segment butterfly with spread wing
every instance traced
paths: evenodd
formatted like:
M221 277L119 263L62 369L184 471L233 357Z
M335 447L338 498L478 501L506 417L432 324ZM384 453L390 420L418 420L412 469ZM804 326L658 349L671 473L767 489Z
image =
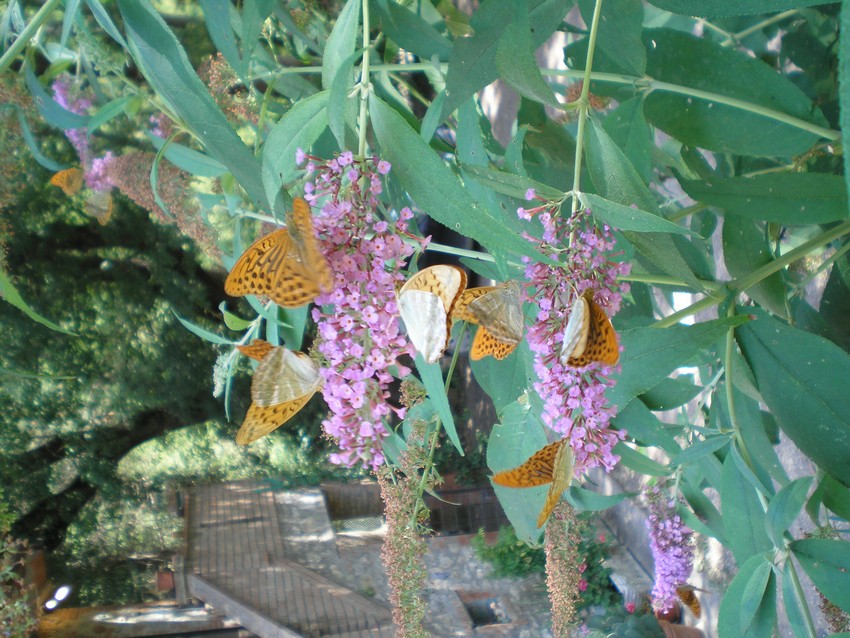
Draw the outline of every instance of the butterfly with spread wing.
M294 198L293 209L287 216L287 226L258 239L236 261L225 282L225 292L230 296L265 295L278 305L289 308L301 306L314 300L320 294L330 292L333 287L333 275L320 249L315 233L309 204L303 198Z
M471 360L479 360L487 356L492 356L498 360L502 360L515 350L523 335L523 322L522 305L519 287L513 281L495 286L478 287L465 290L459 298L453 311L453 319L466 321L478 325L477 331L472 343L470 354Z

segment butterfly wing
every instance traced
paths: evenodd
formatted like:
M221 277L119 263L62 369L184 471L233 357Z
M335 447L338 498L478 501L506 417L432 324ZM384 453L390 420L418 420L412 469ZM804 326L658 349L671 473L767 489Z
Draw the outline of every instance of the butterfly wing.
M553 479L548 491L545 503L537 520L537 528L542 527L546 522L559 501L564 490L568 488L573 478L574 458L572 451L566 439L562 439L555 443L558 445L553 465Z
M268 434L284 424L305 406L314 393L310 393L291 401L269 406L260 406L253 402L250 407L243 423L236 435L236 444L241 445L247 445Z
M254 372L251 388L252 402L261 407L270 407L295 401L305 396L312 396L321 385L321 377L315 363L304 353L291 351L283 347L274 347L262 360Z
M467 279L466 274L462 269L449 265L436 265L421 270L408 279L399 291L399 296L410 290L417 290L431 293L440 298L443 304L445 314L450 318L455 304L461 293L465 288Z
M568 364L570 359L575 359L584 354L589 334L590 326L590 314L587 301L584 296L579 296L573 304L565 331L559 358L562 364Z
M241 353L255 360L260 361L276 347L264 340L258 339L254 339L250 345L240 345L236 347Z
M50 180L50 184L59 187L69 198L75 195L82 189L84 176L82 170L78 168L68 168L55 173Z
M696 619L700 618L701 614L701 605L693 587L689 585L682 585L677 588L677 595L684 605L685 604L690 610Z
M405 324L409 338L415 349L422 355L426 362L433 363L440 359L448 344L449 335L445 307L440 297L430 292L415 289L409 290L402 289L398 297L398 306L401 317Z
M519 288L513 281L502 285L493 287L484 294L470 301L468 305L468 312L474 316L477 323L487 327L488 331L501 341L516 344L521 340L523 331L523 320L522 307Z
M291 234L300 250L302 262L311 273L316 285L323 294L333 290L333 275L325 258L320 251L312 221L312 215L309 203L301 197L293 199L293 209L291 215Z
M497 360L503 360L515 350L517 345L516 343L507 343L496 338L485 325L480 325L474 338L472 344L470 351L470 359L476 361L488 356L492 356Z
M581 356L569 358L568 365L575 367L584 367L595 361L614 366L619 360L619 351L616 334L612 324L602 308L594 301L592 292L588 291L584 296L587 301L589 316L589 329L586 346Z
M97 219L100 225L104 226L110 221L114 208L114 203L111 194L107 192L94 191L87 196L85 209L87 214Z
M492 478L493 482L499 485L516 488L540 486L552 481L555 467L555 463L561 441L557 441L546 446L532 455L525 463L513 469L495 474Z
M459 295L452 312L452 317L453 321L466 321L475 324L479 323L478 318L468 309L471 303L491 291L496 290L496 287L490 286L485 287L478 287L466 289Z

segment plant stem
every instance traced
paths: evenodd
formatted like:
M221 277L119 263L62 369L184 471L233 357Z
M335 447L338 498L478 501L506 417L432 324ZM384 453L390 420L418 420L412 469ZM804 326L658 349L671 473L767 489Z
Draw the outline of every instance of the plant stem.
M767 26L781 21L799 12L793 9L772 16L734 34L727 34L727 39L721 42L721 46L728 46L755 32L760 30Z
M10 64L27 45L30 41L35 33L43 24L47 19L49 15L61 2L61 0L48 0L40 8L0 59L0 74L6 71Z
M362 40L363 54L361 67L360 86L360 109L358 125L358 157L364 160L366 152L368 113L368 102L370 83L370 62L371 46L369 33L370 27L369 0L362 0L362 25L363 33Z
M596 0L591 25L581 94L579 99L578 122L574 163L574 170L572 190L572 200L571 209L575 213L579 207L579 197L585 128L588 115L591 73L600 16L602 0Z
M804 593L793 563L790 558L787 559L788 569L788 574L790 577L794 593L805 623L807 633L810 638L815 638L817 635L814 625Z

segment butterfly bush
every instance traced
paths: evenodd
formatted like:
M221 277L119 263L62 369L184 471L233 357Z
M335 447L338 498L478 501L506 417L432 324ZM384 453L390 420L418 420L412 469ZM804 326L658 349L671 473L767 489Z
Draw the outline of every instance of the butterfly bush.
M675 510L675 501L669 500L659 487L654 487L647 494L649 505L649 514L647 522L650 538L650 543L655 565L655 582L651 593L653 609L659 613L667 612L676 604L678 587L686 583L690 575L693 561L692 531L688 528Z
M337 440L341 452L331 455L331 462L348 466L359 464L376 470L383 462L382 441L390 433L385 422L393 413L403 419L405 410L389 403L389 387L393 380L392 368L400 378L410 374L410 369L397 362L399 357L413 353L406 337L400 332L395 293L396 286L405 279L401 271L414 248L402 241L407 223L413 216L409 209L404 208L392 225L377 215L377 197L382 191L381 177L391 169L389 164L376 158L356 160L349 151L326 163L299 151L295 160L300 164L309 159L306 168L315 178L305 186L305 199L321 209L314 219L323 252L335 277L334 290L317 298L312 316L318 328L317 348L327 363L321 370L324 380L323 395L331 413L323 423L325 433Z
M535 323L527 332L527 341L534 355L534 368L538 377L534 388L544 402L543 421L550 429L568 438L575 456L575 471L580 474L600 464L610 471L620 459L611 452L614 445L625 437L625 432L612 429L610 423L616 409L607 405L605 391L616 383L611 377L614 367L595 362L579 370L560 363L560 354L565 330L574 300L587 290L594 290L594 300L611 316L619 310L623 294L628 292L628 284L619 283L618 278L629 273L630 264L609 260L616 246L611 231L606 225L600 228L593 224L589 210L580 210L567 217L557 214L554 206L546 202L533 209L518 208L519 217L528 221L536 216L543 225L543 241L524 235L537 244L540 251L558 263L533 262L525 257L526 295L537 304L538 311ZM530 200L540 199L531 189L525 197Z

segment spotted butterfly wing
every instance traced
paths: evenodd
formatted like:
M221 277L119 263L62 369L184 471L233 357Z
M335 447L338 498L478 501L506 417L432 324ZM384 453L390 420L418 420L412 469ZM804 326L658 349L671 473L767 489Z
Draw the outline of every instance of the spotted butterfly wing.
M543 526L560 499L562 493L569 485L572 479L574 462L572 451L566 439L562 439L546 446L531 456L526 462L514 469L495 474L492 479L494 483L507 487L517 488L538 486L551 483L544 506L537 520L537 528Z
M573 367L584 367L593 362L600 362L607 365L615 365L619 360L619 351L616 333L609 319L602 308L594 301L592 291L586 291L583 296L587 303L587 310L589 317L589 324L585 348L581 355L568 357L567 365Z
M516 349L517 343L508 343L496 338L485 325L479 325L471 346L470 353L470 359L474 361L480 360L487 356L492 356L497 360L503 360L508 356Z
M55 173L50 180L50 184L61 188L65 195L71 197L77 194L82 188L84 180L84 175L82 170L78 168L68 168Z
M590 329L590 314L587 299L583 296L579 296L573 304L563 338L562 346L559 358L562 364L567 364L569 359L580 357L585 351Z
M495 290L496 286L487 286L485 287L478 287L465 289L458 298L453 310L452 317L453 321L465 321L476 324L478 323L477 317L469 310L469 306L472 302L491 291Z
M400 289L397 293L399 312L405 324L410 341L428 363L434 363L441 357L448 344L450 335L452 311L459 296L466 286L466 275L464 271L456 267L448 265L438 265L421 270L411 277Z
M254 339L250 345L241 345L236 348L243 354L255 360L260 361L276 347L264 340L258 339Z
M701 614L701 604L695 592L695 588L689 585L680 585L677 589L677 595L682 602L691 611L695 618L700 618Z
M236 435L236 444L241 445L247 445L272 432L285 423L301 410L312 397L312 393L289 402L270 406L260 406L254 403L250 406L243 423Z
M254 242L239 258L231 270L225 282L225 292L232 296L242 296L250 294L265 295L282 307L297 307L313 301L321 293L330 291L332 287L332 276L327 263L318 248L313 229L309 206L303 199L295 198L292 212L289 216L291 228L278 229Z

